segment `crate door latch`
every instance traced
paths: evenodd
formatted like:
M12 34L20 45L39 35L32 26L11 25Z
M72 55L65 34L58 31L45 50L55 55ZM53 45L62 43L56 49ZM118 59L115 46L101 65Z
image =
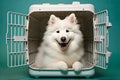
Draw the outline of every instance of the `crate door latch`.
M25 36L14 36L14 41L27 41L27 37Z

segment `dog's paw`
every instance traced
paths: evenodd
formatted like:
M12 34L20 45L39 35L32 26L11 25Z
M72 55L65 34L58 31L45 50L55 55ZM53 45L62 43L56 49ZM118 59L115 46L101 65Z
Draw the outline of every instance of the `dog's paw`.
M83 65L83 64L78 61L74 62L74 64L72 66L72 68L76 71L78 71L82 69Z
M67 70L68 68L67 64L65 62L61 61L56 64L59 69L63 70Z

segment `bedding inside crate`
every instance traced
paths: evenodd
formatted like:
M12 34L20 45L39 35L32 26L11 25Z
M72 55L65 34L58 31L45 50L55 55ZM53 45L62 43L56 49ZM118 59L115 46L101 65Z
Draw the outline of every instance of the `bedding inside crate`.
M93 50L93 39L94 35L93 30L93 13L89 11L62 11L58 12L60 11L55 12L51 11L53 12L32 12L29 16L29 30L28 37L29 41L28 39L29 55L29 62L30 64L34 63L35 55L37 54L33 54L37 52L37 49L42 41L42 38L44 33L46 29L47 23L51 14L53 14L62 19L64 19L64 18L72 13L75 13L76 16L78 21L78 25L79 23L81 27L80 28L83 34L84 42L85 54L83 60L84 58L84 62L82 59L84 67L82 68L89 68L94 66L93 57L94 57Z

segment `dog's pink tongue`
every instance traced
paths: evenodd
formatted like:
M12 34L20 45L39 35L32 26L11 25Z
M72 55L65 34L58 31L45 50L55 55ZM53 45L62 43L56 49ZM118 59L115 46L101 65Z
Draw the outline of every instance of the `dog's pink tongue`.
M61 46L62 47L66 47L68 45L66 43L62 43Z

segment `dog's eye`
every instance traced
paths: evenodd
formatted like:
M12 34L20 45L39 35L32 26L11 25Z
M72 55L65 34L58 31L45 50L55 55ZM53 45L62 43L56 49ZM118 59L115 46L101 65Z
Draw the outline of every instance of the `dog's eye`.
M56 30L56 33L60 33L59 29L57 32Z
M69 32L69 30L66 30L66 32Z

